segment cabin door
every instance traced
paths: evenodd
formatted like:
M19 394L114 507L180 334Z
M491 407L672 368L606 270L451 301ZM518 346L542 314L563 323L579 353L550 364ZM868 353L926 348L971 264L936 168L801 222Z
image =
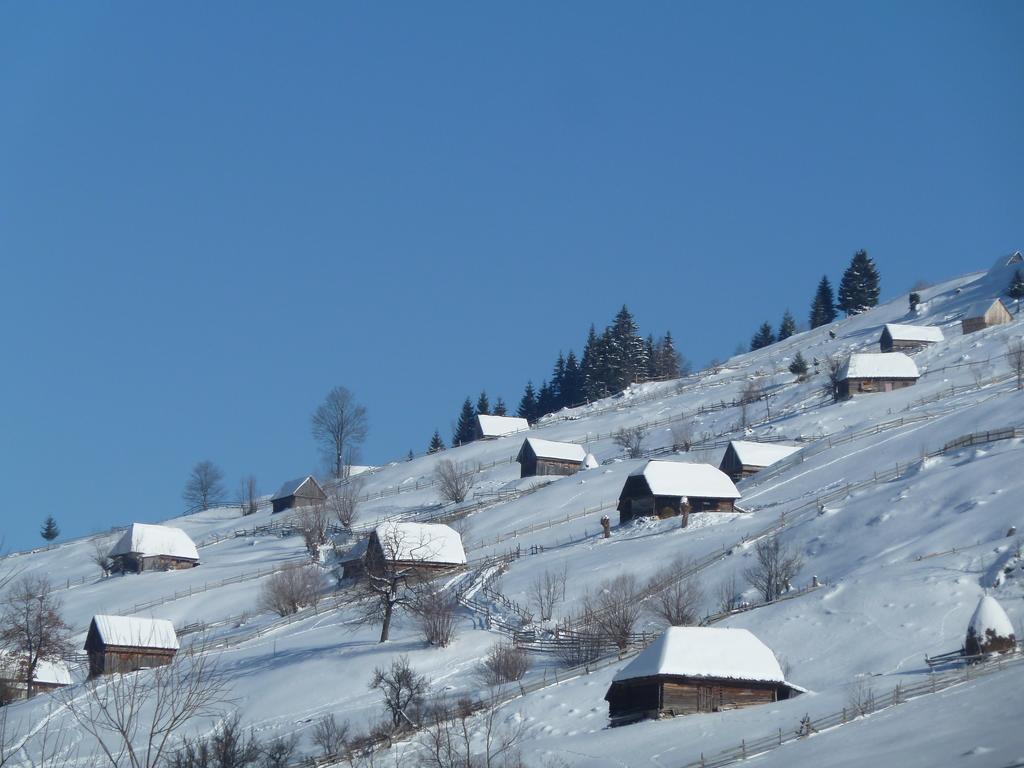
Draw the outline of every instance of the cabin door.
M710 686L698 686L698 712L711 712L715 711L715 704L714 687Z
M887 392L891 392L893 388L893 384L891 381L888 381L884 382L884 391Z

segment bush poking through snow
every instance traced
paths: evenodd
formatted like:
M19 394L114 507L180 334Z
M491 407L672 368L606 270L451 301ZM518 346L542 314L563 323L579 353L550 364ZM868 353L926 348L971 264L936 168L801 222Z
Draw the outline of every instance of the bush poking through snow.
M783 545L777 535L757 542L755 549L756 564L744 570L744 576L751 585L760 591L765 602L772 602L782 596L790 587L792 581L803 565L802 557L798 553Z
M510 642L501 642L492 647L480 665L478 676L481 682L489 686L500 685L520 680L528 670L530 661L528 652Z
M541 621L548 621L552 618L554 607L563 601L565 596L567 577L567 565L560 571L546 570L542 573L535 576L530 585L529 595Z
M260 592L259 607L264 610L274 612L283 617L294 614L301 608L316 605L320 596L319 592L321 577L320 572L315 566L305 565L305 566L285 568L269 577Z
M435 477L441 498L447 502L460 503L466 499L476 480L476 473L472 467L464 463L456 463L449 459L444 459L437 464L435 471Z
M417 618L425 640L430 646L445 647L450 644L456 633L456 611L458 604L456 596L452 590L442 590L433 582L427 582L417 588L411 609Z
M849 687L847 708L852 712L854 717L867 715L874 711L875 707L875 692L871 681L868 677L862 676L856 679Z
M394 730L402 730L407 727L415 727L419 719L420 709L429 686L429 679L417 673L412 667L407 656L403 655L392 661L390 668L375 668L370 689L380 690L384 697L385 709L391 719L391 725Z
M584 604L586 626L597 633L599 637L612 643L621 651L627 650L634 627L639 618L641 610L636 579L632 574L621 574L602 583L596 593L585 597Z
M642 455L642 444L646 434L646 429L641 426L636 426L632 427L624 427L617 430L613 436L613 440L616 445L624 449L629 458L640 458Z
M347 754L351 729L348 721L338 722L333 714L321 716L314 727L312 738L314 744L320 749L324 756L339 756Z
M698 624L700 619L700 607L704 599L703 590L694 578L690 577L673 581L669 586L657 592L652 601L652 609L656 616L669 626L690 626ZM667 571L654 578L653 582L663 581L675 573L683 572L690 567L690 562L677 559Z

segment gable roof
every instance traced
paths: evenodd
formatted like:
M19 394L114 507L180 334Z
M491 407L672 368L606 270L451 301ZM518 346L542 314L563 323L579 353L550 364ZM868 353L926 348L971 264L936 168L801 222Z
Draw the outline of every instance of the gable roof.
M303 484L310 480L323 495L323 489L312 475L308 475L303 477L287 481L281 486L271 499L272 501L290 497L295 495Z
M941 342L944 338L941 328L934 326L925 326L898 324L889 323L884 326L884 330L888 332L891 338L895 341L924 342Z
M919 378L919 372L913 360L904 353L896 352L888 353L853 353L842 365L838 373L838 381L853 378Z
M669 627L666 631L613 677L613 682L656 676L674 676L740 680L756 682L785 683L783 672L773 652L748 630L740 628L690 627Z
M106 615L95 615L92 620L92 624L96 629L99 638L106 646L118 646L178 650L179 644L175 630L170 620Z
M183 530L167 526L137 523L133 523L109 552L110 557L120 555L135 554L147 557L156 556L166 556L198 560L199 556L195 544Z
M460 535L448 525L388 521L376 527L375 532L387 559L394 561L407 561L442 564L466 564L466 557Z
M982 318L996 303L1000 304L1005 312L1009 315L1009 311L998 296L995 298L977 301L968 306L962 318L967 319Z
M587 454L582 446L572 443L552 441L531 437L525 440L516 461L521 461L525 448L528 444L536 457L564 461L583 463Z
M719 469L708 464L650 460L645 466L630 473L630 477L643 475L653 495L706 498L727 498L736 499L742 497L730 478Z
M523 418L480 414L476 416L479 432L483 438L498 437L529 430L529 422Z
M740 464L747 466L767 467L801 450L800 446L793 446L776 443L766 443L750 441L734 440L729 443L736 454Z

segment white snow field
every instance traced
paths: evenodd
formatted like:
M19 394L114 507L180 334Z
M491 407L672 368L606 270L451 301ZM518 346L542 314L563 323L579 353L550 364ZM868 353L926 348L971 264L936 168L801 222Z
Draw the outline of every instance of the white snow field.
M241 515L237 509L222 508L168 521L145 520L145 509L124 510L123 523L158 522L184 530L197 543L201 566L188 570L102 578L91 558L95 540L81 540L0 560L4 573L47 575L57 587L79 648L93 614L131 615L171 620L186 648L201 635L188 625L206 621L209 650L228 679L229 706L263 737L297 733L303 754L315 753L310 734L317 718L331 713L362 731L382 716L382 698L368 686L374 669L405 653L437 694L482 693L474 670L508 623L520 621L510 603L529 608L531 582L546 570L567 573L566 595L551 623L576 614L583 597L608 579L629 573L642 584L680 558L704 565L693 577L705 590L704 614L717 613L719 586L734 576L746 602L759 602L744 578L757 539L772 530L804 557L793 590L820 584L788 599L721 618L715 626L746 628L776 654L786 679L809 692L776 704L609 728L604 693L629 657L529 692L501 705L500 722L526 727L521 749L525 765L682 766L740 745L842 710L865 684L880 694L930 679L925 657L959 649L980 597L987 592L1001 603L1020 638L1024 611L1024 565L1012 527L1024 532L1024 398L1008 365L1007 342L1024 336L1022 319L964 336L958 320L971 303L1000 295L1013 269L967 275L920 291L922 303L911 315L905 293L884 306L731 359L720 368L673 381L636 386L615 397L547 417L528 431L390 464L362 474L358 528L364 532L385 521L436 522L453 507L442 505L432 480L441 458L480 467L465 517L454 523L465 544L470 573L445 577L451 589L478 581L495 567L474 571L485 556L519 553L492 584L509 603L474 588L473 608L460 608L458 638L443 650L425 645L412 618L399 614L388 643L378 644L379 626L361 626L347 588L323 568L324 603L286 623L258 608L260 590L272 570L308 559L301 538L286 527L293 513ZM1007 766L1024 761L1020 716L1024 702L1024 663L996 671L773 749L751 760L760 765ZM718 464L728 440L771 438L803 449L738 484L737 513L695 513L684 530L679 519L635 521L619 527L615 506L625 478L652 459ZM922 378L912 387L835 403L823 394L828 356L875 351L885 323L940 326L944 338L912 355ZM581 444L603 464L566 478L521 478L514 458L527 437ZM9 705L9 719L38 732L45 721L62 730L86 767L92 745L53 695ZM649 425L642 459L626 459L610 437L621 426ZM524 682L552 679L560 660L536 652ZM386 753L399 765L416 765L418 746L413 735ZM808 381L800 382L787 369L797 351L820 365ZM731 404L753 380L768 397L744 408ZM191 720L182 734L210 733L218 718ZM635 630L656 633L664 628L647 608ZM689 453L672 453L684 432L696 444ZM14 764L29 765L31 738ZM602 538L600 518L611 517L611 537ZM108 548L119 534L98 538ZM490 623L479 606L491 607Z

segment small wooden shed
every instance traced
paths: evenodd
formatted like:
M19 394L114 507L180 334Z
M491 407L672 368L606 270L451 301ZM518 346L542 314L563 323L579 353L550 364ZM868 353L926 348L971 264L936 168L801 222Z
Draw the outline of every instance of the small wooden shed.
M612 725L622 725L641 720L731 709L789 699L805 690L787 682L774 653L749 631L741 628L669 627L662 635L615 675L605 696Z
M90 677L108 674L125 673L168 664L172 662L180 646L173 626L169 620L105 615L95 615L91 621L84 648L88 654Z
M113 571L122 573L192 568L200 564L197 548L192 540L183 530L167 526L137 523L133 523L109 552L109 556L113 564Z
M272 507L272 513L278 513L288 509L309 506L322 502L326 499L326 494L315 478L311 474L301 478L294 479L284 483L271 499Z
M944 337L941 328L934 326L923 326L899 324L885 324L879 341L880 351L884 353L896 351L909 352L916 351L931 344L943 341Z
M794 446L777 443L734 440L729 443L719 467L719 469L736 482L780 461L801 450L800 446Z
M583 447L572 443L558 442L529 437L525 440L516 459L521 466L521 477L560 475L572 475L583 468L587 453Z
M981 598L969 623L964 650L966 655L973 656L994 653L1004 653L1016 649L1017 642L1011 621L1000 604L994 597L986 595Z
M529 430L529 422L524 418L481 414L476 416L476 433L477 439L493 439Z
M392 573L402 571L425 575L461 567L466 564L466 557L460 535L448 525L389 521L377 526L363 542L358 543L342 558L343 574L345 578L357 578L367 573Z
M734 501L741 496L730 478L722 471L708 464L650 460L644 467L634 470L627 478L619 497L618 508L621 524L637 517L656 516L663 518L679 515L684 515L683 526L687 525L689 512L720 511L734 511Z
M968 307L961 321L962 333L967 334L993 326L1012 322L1013 318L1010 312L1000 298L996 298L977 302Z
M838 395L842 400L857 394L888 392L916 384L920 374L914 361L904 353L898 352L888 353L859 353L851 354L838 371Z
M15 699L24 699L28 697L27 674L27 664L26 657L5 651L0 651L0 706ZM32 682L33 695L58 689L72 684L70 672L65 662L59 659L39 659Z

